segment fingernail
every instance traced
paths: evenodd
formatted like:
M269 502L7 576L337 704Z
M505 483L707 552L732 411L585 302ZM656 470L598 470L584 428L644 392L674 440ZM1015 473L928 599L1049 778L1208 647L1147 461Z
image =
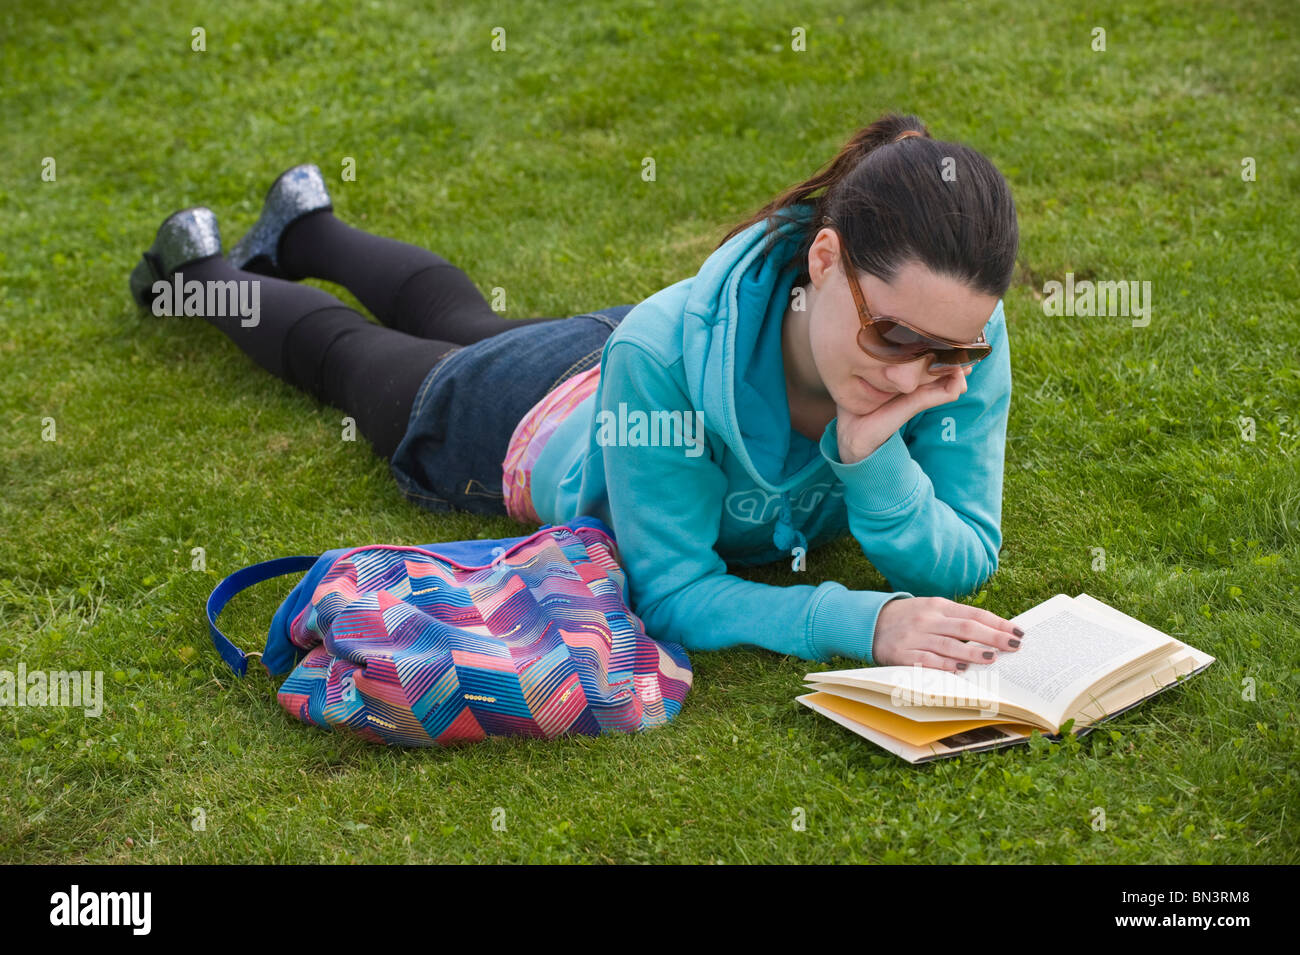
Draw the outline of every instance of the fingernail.
M986 651L982 654L984 659L993 659L995 654L991 651Z
M1024 632L1021 628L1017 626L1017 627L1013 628L1013 633L1018 637L1024 636Z
M1022 642L1018 639L1013 639L1015 638L1009 640L1009 645L1013 648L1018 648Z
M966 669L968 665L967 663L958 663L955 668L959 671Z

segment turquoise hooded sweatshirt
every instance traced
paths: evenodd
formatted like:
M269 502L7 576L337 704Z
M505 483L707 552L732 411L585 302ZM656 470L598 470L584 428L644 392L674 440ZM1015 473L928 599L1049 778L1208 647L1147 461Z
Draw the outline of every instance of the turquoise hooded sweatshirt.
M535 464L531 482L534 508L546 524L591 514L613 528L628 580L630 604L652 637L698 651L749 644L819 662L839 655L870 663L876 617L887 600L917 596L958 597L976 590L997 568L1006 429L1011 391L1009 348L1001 300L985 327L993 353L974 367L961 397L917 414L868 457L851 465L839 461L834 420L816 444L794 430L789 417L780 332L800 263L792 261L800 241L795 224L785 223L771 253L765 256L762 222L730 238L706 260L698 274L661 290L629 311L603 348L599 386L552 434ZM808 576L816 575L817 559L808 551L848 532L895 592L852 591L836 581L776 587L728 574L727 564L754 565L783 559L795 567L802 547ZM814 210L803 203L790 210L804 223Z

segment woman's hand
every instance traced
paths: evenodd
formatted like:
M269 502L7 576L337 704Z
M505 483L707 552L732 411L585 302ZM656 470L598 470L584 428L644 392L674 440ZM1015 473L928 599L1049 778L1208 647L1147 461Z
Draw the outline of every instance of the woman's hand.
M917 388L909 394L901 393L887 401L874 411L864 415L857 415L837 405L837 439L840 461L845 464L853 464L869 456L910 419L924 410L956 399L968 389L966 379L974 366L953 369L934 381Z
M900 598L887 601L881 609L876 622L871 656L877 665L921 665L955 672L966 669L969 663L987 663L996 658L998 651L1013 651L1019 647L1023 631L1012 623L988 611L940 597Z

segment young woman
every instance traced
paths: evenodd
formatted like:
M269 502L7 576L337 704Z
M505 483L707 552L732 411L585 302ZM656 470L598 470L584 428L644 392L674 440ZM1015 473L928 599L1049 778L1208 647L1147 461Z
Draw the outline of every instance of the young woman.
M816 661L840 655L872 663L960 669L1019 647L1020 630L998 615L948 599L974 591L995 571L999 549L1003 458L1011 387L1009 350L1001 297L1009 285L1018 245L1017 218L1007 183L984 156L960 144L935 141L916 117L887 115L859 131L821 173L787 190L727 235L695 275L631 304L562 319L509 320L497 315L463 272L430 251L351 228L337 218L317 167L295 166L272 184L259 222L224 259L212 211L198 206L169 216L130 279L136 301L151 307L156 283L182 271L185 282L260 281L260 320L208 317L262 367L354 417L409 498L430 510L460 509L553 524L592 514L613 528L629 583L629 602L651 636L700 650L750 644ZM741 580L726 568L782 560L815 571L811 549L849 532L897 591L853 591L836 582L779 587ZM384 324L376 325L326 292L292 281L309 276L342 283Z

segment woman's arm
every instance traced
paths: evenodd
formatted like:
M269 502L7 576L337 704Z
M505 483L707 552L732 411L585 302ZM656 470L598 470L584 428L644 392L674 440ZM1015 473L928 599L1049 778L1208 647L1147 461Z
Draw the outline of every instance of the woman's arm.
M1000 528L1006 433L1011 392L1009 346L1001 300L986 327L992 353L971 370L965 391L959 398L921 412L867 457L851 465L840 463L834 420L823 435L820 448L844 486L849 526L865 555L893 586L904 587L919 596L957 597L975 591L995 572L1002 540Z
M611 518L623 565L627 571L632 609L645 623L650 637L679 643L687 649L710 650L746 644L821 662L838 655L869 662L875 621L881 607L890 599L912 597L906 592L850 591L838 582L780 587L742 580L726 572L726 564L716 551L727 478L708 453L690 456L682 446L605 446L602 450ZM621 401L630 412L694 411L675 374L681 368L665 368L658 358L634 340L611 341L602 366L599 409L616 412Z

